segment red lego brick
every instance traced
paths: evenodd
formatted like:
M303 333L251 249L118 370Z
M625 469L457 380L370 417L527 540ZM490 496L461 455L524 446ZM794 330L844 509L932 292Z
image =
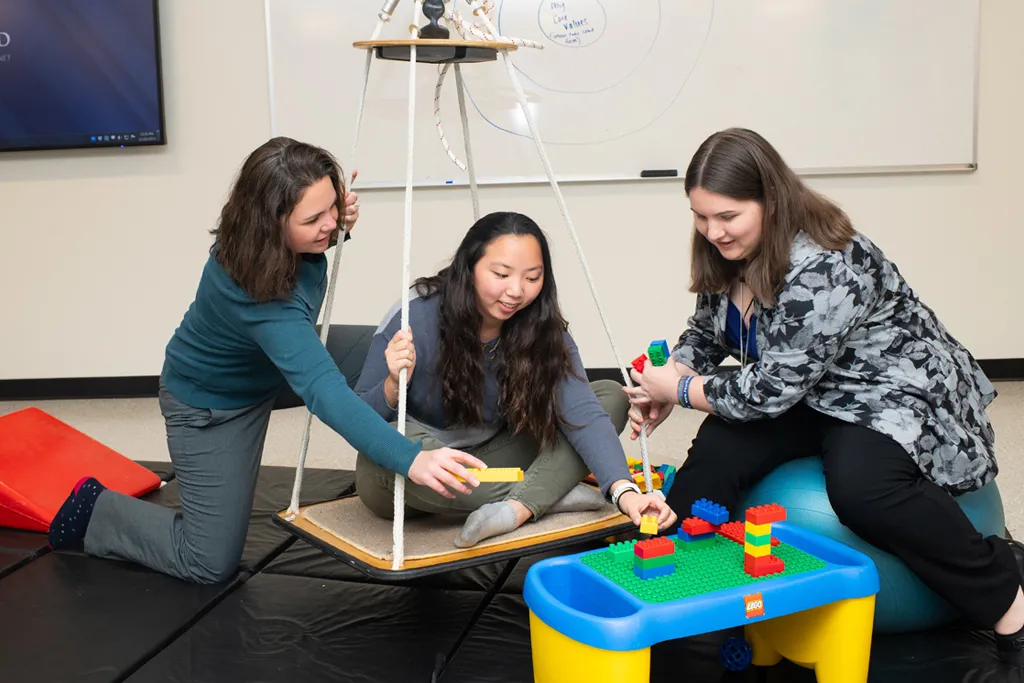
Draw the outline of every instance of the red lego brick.
M648 359L645 353L640 355L640 356L633 360L631 364L636 371L641 374L643 373L645 364Z
M681 527L683 531L693 536L717 532L718 527L705 520L695 517L691 517L683 520Z
M742 545L745 541L745 523L742 521L733 521L721 525L718 530L718 534L727 539Z
M746 534L744 521L734 521L723 524L718 527L717 533L727 539L742 545L745 543ZM771 542L771 546L778 546L780 543L779 539L773 536Z
M756 525L767 524L784 521L786 518L786 512L785 508L777 504L772 504L753 507L746 511L746 521Z
M769 555L758 558L745 554L744 557L744 569L747 574L756 578L777 574L783 572L785 568L785 562L780 558L773 555Z
M675 545L673 541L666 537L658 537L637 542L634 546L634 554L643 559L649 559L674 554L675 550Z

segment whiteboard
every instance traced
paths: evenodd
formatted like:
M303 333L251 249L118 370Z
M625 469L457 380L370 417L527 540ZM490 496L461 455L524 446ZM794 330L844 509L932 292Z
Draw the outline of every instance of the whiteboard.
M497 0L490 16L502 35L533 39L544 47L509 52L557 177L563 182L637 179L643 170L676 170L681 178L694 151L709 134L732 125L751 128L765 136L802 173L970 169L975 165L980 0L664 0ZM329 148L345 165L350 157L366 53L351 43L371 38L383 0L266 0L272 131ZM470 137L480 183L535 183L547 178L501 58L495 62L464 65ZM406 184L409 63L373 59L356 159L362 187L400 187ZM414 170L416 185L466 184L468 176L449 159L440 141L434 115L434 95L440 67L421 63L417 68ZM466 160L454 73L449 70L439 101L442 127L456 157ZM413 0L402 0L381 38L406 38L413 13ZM456 6L468 16L468 5L460 0Z

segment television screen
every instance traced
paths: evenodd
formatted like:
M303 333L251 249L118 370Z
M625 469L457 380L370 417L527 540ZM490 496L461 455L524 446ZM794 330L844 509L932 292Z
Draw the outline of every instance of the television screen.
M0 151L152 145L165 143L164 117L157 0L0 0Z

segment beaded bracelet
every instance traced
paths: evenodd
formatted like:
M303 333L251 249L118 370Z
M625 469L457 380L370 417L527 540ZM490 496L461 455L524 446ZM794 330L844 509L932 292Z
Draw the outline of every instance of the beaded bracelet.
M677 400L679 404L688 409L693 408L688 395L690 382L694 379L692 375L681 377L677 386Z

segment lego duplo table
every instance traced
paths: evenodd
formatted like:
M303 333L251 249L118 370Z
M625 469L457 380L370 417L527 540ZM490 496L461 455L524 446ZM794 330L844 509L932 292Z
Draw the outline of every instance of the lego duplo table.
M713 543L696 549L685 549L686 541L677 535L665 537L675 543L673 574L644 580L634 575L632 549L625 553L621 545L542 561L529 570L523 593L529 610L535 681L542 683L573 681L635 683L649 680L651 644L743 625L753 648L753 664L768 666L785 659L815 670L819 683L863 683L867 678L878 575L868 556L810 531L784 523L772 524L771 536L779 541L771 553L786 562L784 573L755 579L744 571L744 545L717 534Z

